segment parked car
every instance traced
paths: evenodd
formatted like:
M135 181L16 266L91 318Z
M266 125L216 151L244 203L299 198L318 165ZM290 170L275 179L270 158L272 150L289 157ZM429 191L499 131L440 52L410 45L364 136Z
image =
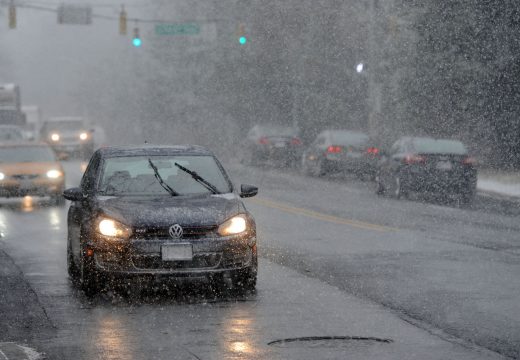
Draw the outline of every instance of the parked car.
M299 162L303 148L303 144L300 138L298 129L293 127L284 126L273 124L266 124L262 125L256 125L248 132L244 152L244 158L245 162L251 165L257 165L261 163L271 162L275 164L280 164L286 166L294 166Z
M325 130L320 133L304 152L302 158L302 171L309 175L321 176L329 173L341 171L346 171L354 173L360 177L365 176L374 177L379 159L379 148L373 145L368 135L364 133L360 132L345 130Z
M0 142L24 141L24 132L22 127L15 125L0 125Z
M394 143L389 152L381 160L376 178L378 194L387 194L397 197L406 196L411 192L419 192L434 193L440 195L459 195L463 203L470 203L474 198L476 191L477 176L476 161L468 152L462 141L446 139L438 139L426 137L403 137Z
M98 149L92 157L82 179L80 187L66 190L63 196L72 201L68 215L68 232L67 257L69 274L76 279L87 294L91 295L97 292L112 279L138 278L151 281L174 280L207 280L216 284L225 284L224 278L229 278L234 287L243 290L255 290L257 274L257 249L255 220L239 198L256 196L258 189L250 185L242 185L238 191L234 188L221 164L209 150L196 146L159 146L147 145L134 147L106 147Z
M64 171L61 165L57 160L54 152L47 144L31 143L4 143L0 145L0 197L20 197L28 195L37 196L50 196L52 201L58 205L64 204L64 199L62 195L65 180Z
M94 146L92 132L88 127L84 119L80 117L55 117L49 119L43 123L41 130L41 139L51 145L52 147L60 157L75 156L80 156L86 158L93 154Z

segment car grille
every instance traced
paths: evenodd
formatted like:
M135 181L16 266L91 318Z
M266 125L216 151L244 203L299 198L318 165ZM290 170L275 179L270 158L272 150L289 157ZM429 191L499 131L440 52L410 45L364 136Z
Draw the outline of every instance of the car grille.
M221 261L222 255L219 253L205 253L201 254L194 254L192 261L163 261L160 256L134 256L131 258L134 265L137 269L145 270L156 269L183 270L181 269L212 269L218 267Z
M30 180L35 179L39 177L39 175L35 174L15 174L17 175L12 175L12 178L18 180Z
M217 225L210 225L212 226L188 227L183 227L183 232L182 239L197 239L209 237L212 237L216 235ZM150 228L139 228L135 229L134 234L134 238L139 239L151 239L170 238L169 231L169 225L168 227Z

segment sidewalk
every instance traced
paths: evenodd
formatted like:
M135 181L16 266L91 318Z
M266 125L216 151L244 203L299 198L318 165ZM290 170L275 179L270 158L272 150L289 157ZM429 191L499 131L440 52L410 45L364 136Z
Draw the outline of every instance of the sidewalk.
M507 172L503 171L481 170L478 175L477 189L483 192L507 196L520 198L520 172Z

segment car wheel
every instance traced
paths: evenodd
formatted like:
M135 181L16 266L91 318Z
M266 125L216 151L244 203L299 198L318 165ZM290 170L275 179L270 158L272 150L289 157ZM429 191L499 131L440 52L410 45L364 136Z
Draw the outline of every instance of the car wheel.
M79 273L79 283L81 288L84 292L86 296L90 297L95 295L99 292L101 288L100 283L100 278L98 272L94 268L93 259L85 254L82 254L80 262Z
M54 195L53 195L51 199L52 203L56 206L61 206L65 205L65 199L61 193L58 194Z
M465 192L460 195L460 203L465 206L468 206L472 204L474 200L475 196L475 193L472 191L468 192Z
M70 277L73 281L76 281L78 276L78 270L74 262L70 239L68 239L67 242L67 267L68 273Z
M324 160L320 158L316 163L315 166L315 176L324 176L326 173L325 167Z
M403 186L401 177L397 174L396 174L393 179L392 184L392 188L391 195L397 199L405 198L407 197L407 193L403 190Z
M384 195L386 191L386 190L381 180L381 178L378 174L375 178L376 184L376 194L379 195Z
M308 176L312 175L312 173L307 160L306 161L304 156L302 159L302 161L301 170L303 174Z

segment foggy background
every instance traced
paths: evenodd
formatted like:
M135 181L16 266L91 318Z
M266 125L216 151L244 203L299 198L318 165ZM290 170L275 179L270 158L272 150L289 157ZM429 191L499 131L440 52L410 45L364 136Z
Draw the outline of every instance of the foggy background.
M128 20L128 36L118 35L120 4L100 0L92 3L94 14L113 16L115 20L94 18L91 26L57 25L56 14L18 6L17 29L7 29L7 2L0 9L0 81L19 83L24 105L40 105L45 117L59 115L84 115L93 123L103 126L114 143L134 142L183 143L192 142L207 145L224 155L234 154L240 147L242 137L253 124L271 122L298 126L307 142L322 129L328 127L365 130L385 148L401 135L426 135L461 138L481 160L490 166L520 167L520 132L518 79L520 74L518 31L520 27L519 5L513 0L460 0L388 0L344 1L325 0L253 1L134 1L125 3L128 17L177 23L195 23L200 25L200 35L156 35L153 22L138 22L143 44L139 49L130 44L135 22ZM240 23L244 24L248 44L239 45L237 31ZM21 2L55 8L59 2L46 1ZM355 72L358 63L364 63L363 73Z

